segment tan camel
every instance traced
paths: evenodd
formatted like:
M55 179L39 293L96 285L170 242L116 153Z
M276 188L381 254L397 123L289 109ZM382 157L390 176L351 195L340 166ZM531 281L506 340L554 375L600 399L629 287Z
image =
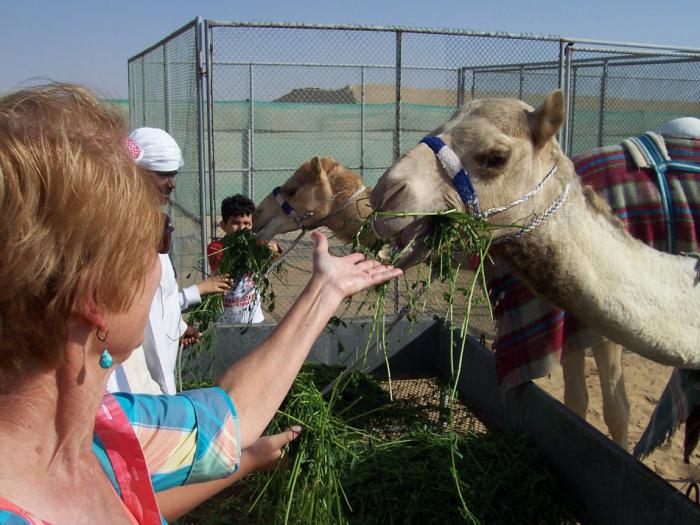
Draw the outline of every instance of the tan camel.
M510 268L538 294L571 313L610 339L651 360L677 367L700 368L700 309L697 258L670 255L654 250L627 234L599 196L579 183L571 162L562 152L555 138L564 118L564 103L561 91L553 91L536 111L521 101L510 99L488 99L472 101L461 108L453 117L434 132L453 152L468 173L482 210L506 209L492 213L487 220L500 224L522 224L497 231L494 253L504 259ZM372 205L379 211L429 211L465 207L443 165L427 145L419 144L410 150L385 173L372 193ZM383 217L375 220L374 233L383 238L396 238L401 244L410 240L411 232L423 233L430 224L422 217ZM406 263L418 260L421 254L408 253Z
M253 228L258 238L269 240L278 235L303 228L310 229L322 226L329 228L342 242L348 242L353 239L362 224L372 211L369 201L371 189L364 186L359 176L330 157L323 158L315 157L301 165L291 177L280 188L280 199L287 202L296 213L296 216L285 213L273 194L268 195L256 208L253 218Z
M330 158L314 157L311 161L305 162L281 188L287 202L301 215L314 211L313 220L307 219L307 226L324 223L336 236L346 242L354 238L360 226L372 211L369 205L370 188L354 197L351 205L348 198L364 187L360 176ZM614 441L626 449L629 412L622 376L621 347L611 342L605 342L593 347L593 353L596 360L604 403L604 419ZM565 391L564 401L566 406L585 419L588 398L585 380L584 355L582 351L572 353L563 363ZM299 229L299 223L287 215L271 193L255 210L253 224L259 238L270 239L276 235ZM329 201L333 194L339 194L343 196ZM333 214L338 214L336 219L327 217Z

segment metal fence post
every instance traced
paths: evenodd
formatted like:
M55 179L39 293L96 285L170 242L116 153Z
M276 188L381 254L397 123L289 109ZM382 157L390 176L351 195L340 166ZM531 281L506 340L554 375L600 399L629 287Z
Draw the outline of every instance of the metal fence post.
M163 46L163 64L164 86L164 102L165 124L165 128L168 133L171 133L171 121L169 93L169 78L168 55L168 43L166 42Z
M601 80L599 103L599 115L598 138L598 146L603 146L603 142L605 129L605 116L607 91L608 69L608 61L606 58L603 62L603 72Z
M579 67L572 67L572 86L568 104L569 108L569 129L568 133L571 138L571 143L570 148L573 152L574 142L576 122L576 103L577 93L578 71Z
M253 173L254 167L253 163L254 147L254 113L255 109L254 100L254 66L251 62L249 66L249 115L247 141L248 163L248 168L246 184L249 198L254 199L253 194Z
M396 100L395 111L395 127L393 161L397 161L401 153L401 100L402 78L402 31L396 31L396 85L395 96ZM400 289L399 280L395 278L395 316L400 310Z
M569 144L570 138L569 132L570 126L570 100L572 95L571 90L571 58L573 42L562 40L560 42L560 64L564 64L561 72L560 70L560 81L565 97L565 117L560 136L560 142L562 149L566 154L570 154L570 148Z
M163 45L163 80L164 110L165 130L172 135L172 127L170 110L169 89L169 78L168 55L168 44L166 41ZM172 260L177 260L177 254L179 249L177 235L173 235L172 237L170 249L170 256ZM168 213L172 218L173 214L173 207L171 203L168 204Z
M524 66L521 65L519 69L519 80L518 97L521 101L523 98L524 76Z
M360 110L360 176L364 181L365 162L364 158L365 150L365 67L361 66L361 73Z
M204 114L204 77L205 73L202 61L202 22L198 16L195 26L195 53L197 81L196 83L197 95L198 144L199 152L198 157L199 179L200 230L201 244L201 267L202 277L208 276L207 249L206 204L205 192L206 182L204 155L203 154L205 146L204 129L205 125Z
M208 155L209 200L210 214L210 226L213 238L217 230L216 181L215 140L213 93L213 68L212 64L213 44L213 37L208 22L204 22L204 36L206 59L207 85L207 133Z
M461 107L464 103L465 78L465 67L460 67L457 71L457 80L458 84L457 89L457 108Z
M471 100L473 100L477 97L475 97L476 89L476 69L472 68L471 67L472 73L471 94Z
M401 93L402 71L402 31L396 31L396 46L395 69L395 122L393 148L393 161L397 160L400 156L401 126Z

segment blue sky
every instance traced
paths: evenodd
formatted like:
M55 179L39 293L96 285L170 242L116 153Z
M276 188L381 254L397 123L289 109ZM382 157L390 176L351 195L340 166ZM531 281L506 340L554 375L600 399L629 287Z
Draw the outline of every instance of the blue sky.
M154 0L109 2L87 1L0 0L0 45L3 66L0 70L0 93L16 88L35 78L80 82L113 98L127 98L127 59L196 17L230 21L263 21L377 25L394 25L542 34L700 48L698 25L700 18L700 0L640 0L636 2L613 0L543 0L528 2L521 0L447 0L435 1L325 0L276 0L272 1L202 0L196 2Z

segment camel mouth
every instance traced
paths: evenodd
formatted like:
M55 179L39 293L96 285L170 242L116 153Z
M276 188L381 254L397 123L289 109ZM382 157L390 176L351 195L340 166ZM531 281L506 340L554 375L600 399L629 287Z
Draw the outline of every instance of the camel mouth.
M425 237L430 233L433 228L433 221L425 217L414 221L404 228L390 239L391 243L391 257L394 266L404 269L414 266L424 261L428 254L425 243Z

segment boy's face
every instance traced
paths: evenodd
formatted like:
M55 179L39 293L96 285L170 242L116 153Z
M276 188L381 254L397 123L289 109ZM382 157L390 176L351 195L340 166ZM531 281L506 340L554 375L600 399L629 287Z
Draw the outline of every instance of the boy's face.
M248 214L243 215L236 215L229 217L226 222L222 221L220 224L221 227L226 234L234 234L239 231L245 229L250 230L252 227L252 215Z

